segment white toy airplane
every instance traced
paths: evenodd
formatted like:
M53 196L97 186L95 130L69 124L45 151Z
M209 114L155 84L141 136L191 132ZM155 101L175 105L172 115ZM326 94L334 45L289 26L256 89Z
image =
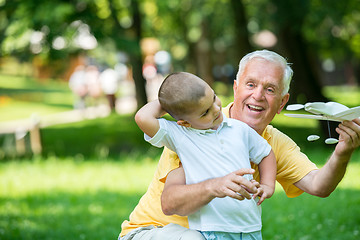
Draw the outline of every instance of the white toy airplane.
M291 111L294 110L299 110L304 108L307 112L313 113L315 115L303 114L283 114L290 117L312 119L334 121L341 122L346 120L350 121L360 117L360 106L355 107L353 108L349 108L339 103L333 102L326 102L328 103L320 102L314 102L312 103L307 103L304 105L300 104L296 104L288 105L286 109ZM326 139L325 143L329 144L333 144L338 142L338 140L330 137L330 138ZM316 141L319 137L315 135L308 136L308 141Z

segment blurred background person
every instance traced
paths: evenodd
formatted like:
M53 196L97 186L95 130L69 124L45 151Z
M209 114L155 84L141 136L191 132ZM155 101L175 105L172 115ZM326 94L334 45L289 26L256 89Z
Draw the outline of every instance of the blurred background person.
M163 80L163 76L159 74L154 60L154 56L150 55L145 58L143 68L143 76L146 81L146 89L147 101L152 101L156 99L157 99L157 94L160 86Z
M112 68L108 68L101 72L99 78L102 90L106 96L111 111L115 111L116 109L116 95L118 91L120 78L118 73L113 69Z
M85 67L84 65L80 65L75 68L75 70L70 77L69 82L69 86L74 95L74 109L85 109L86 106L85 99L87 95L88 91L85 74Z
M89 106L93 106L95 107L99 105L100 105L101 98L103 94L101 87L100 79L99 78L100 74L97 66L94 65L90 65L86 67L85 74L86 83L88 90L88 102Z

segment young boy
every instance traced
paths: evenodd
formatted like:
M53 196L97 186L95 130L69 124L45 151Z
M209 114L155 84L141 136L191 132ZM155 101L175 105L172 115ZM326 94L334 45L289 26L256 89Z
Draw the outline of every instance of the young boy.
M224 117L221 111L221 102L207 83L193 74L182 72L171 74L166 77L159 90L159 99L147 104L138 111L135 117L136 122L145 135L145 139L155 146L160 147L165 146L177 153L180 158L186 177L186 184L191 184L203 181L207 179L219 177L242 168L250 168L250 160L259 165L260 177L260 186L252 198L241 201L229 197L221 198L215 198L205 206L189 216L189 228L199 230L206 239L241 239L261 239L261 209L259 205L267 198L271 197L275 187L276 165L275 158L270 146L266 141L244 122ZM170 114L177 122L161 118L166 112ZM255 198L259 195L260 199L257 204ZM250 180L252 175L244 176Z

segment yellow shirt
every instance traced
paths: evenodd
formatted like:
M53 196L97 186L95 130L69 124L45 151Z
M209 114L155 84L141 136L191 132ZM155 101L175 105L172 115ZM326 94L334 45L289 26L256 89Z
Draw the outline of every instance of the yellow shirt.
M188 221L186 217L176 215L168 216L164 215L161 208L161 194L163 190L166 177L169 172L174 169L179 167L180 161L176 153L164 147L164 150L160 158L156 172L151 183L148 188L147 192L143 195L138 204L130 215L129 221L125 220L122 224L122 231L120 235L122 236L139 227L143 227L151 225L158 226L164 226L170 223L175 223L188 228ZM264 131L262 137L267 140L271 146L276 157L277 165L277 174L276 179L282 186L285 192L288 197L296 197L304 192L298 188L293 184L301 179L311 171L317 169L316 165L309 160L306 155L302 153L296 143L287 136L269 124ZM256 171L253 177L259 182L259 174L257 165L251 164ZM222 110L226 116L229 117L229 110L232 103Z

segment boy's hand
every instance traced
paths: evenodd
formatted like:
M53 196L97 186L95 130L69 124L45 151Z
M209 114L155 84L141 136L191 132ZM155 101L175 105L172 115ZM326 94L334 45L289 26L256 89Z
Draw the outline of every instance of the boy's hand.
M257 205L260 205L266 198L270 198L272 196L273 192L273 190L269 187L266 185L261 184L259 183L255 180L251 180L251 181L257 188L257 192L253 195L253 199L256 199L254 198L258 197L260 198L258 202L257 201Z
M253 200L254 199L257 197L259 197L260 198L258 202L257 201L257 205L259 205L266 199L267 195L267 194L262 187L259 187L257 190L257 194L256 192L253 196Z

